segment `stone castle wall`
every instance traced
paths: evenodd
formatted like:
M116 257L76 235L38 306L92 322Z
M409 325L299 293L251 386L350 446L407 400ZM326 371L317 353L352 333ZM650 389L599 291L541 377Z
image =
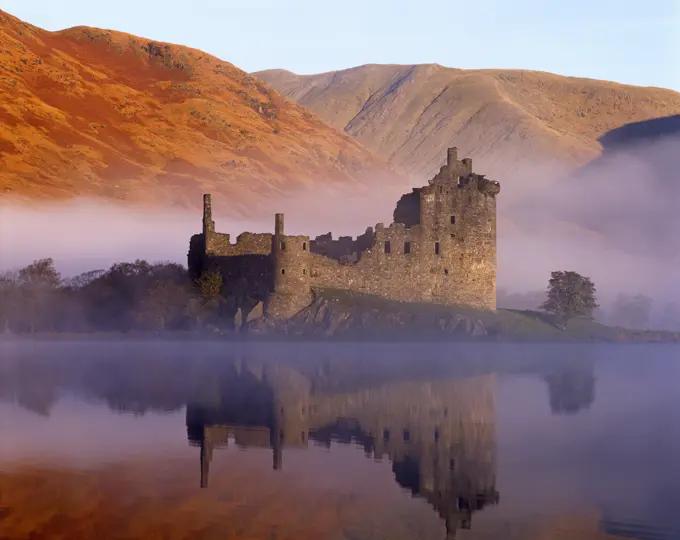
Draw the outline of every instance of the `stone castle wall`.
M286 319L310 304L314 287L342 289L371 294L389 299L412 302L420 301L492 309L496 308L496 196L500 189L499 184L473 172L470 159L457 160L457 149L451 148L446 163L428 185L403 196L395 208L393 223L387 227L380 223L355 239L346 236L333 241L331 233L315 238L285 235L283 214L276 214L275 234L242 233L232 245L229 235L215 232L209 194L204 197L203 233L192 238L188 263L198 274L208 264L218 265L225 276L226 286L245 288L249 296L266 302L267 317Z

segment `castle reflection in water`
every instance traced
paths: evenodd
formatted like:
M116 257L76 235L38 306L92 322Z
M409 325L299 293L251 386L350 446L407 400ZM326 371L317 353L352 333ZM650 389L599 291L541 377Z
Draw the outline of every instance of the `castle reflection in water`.
M470 528L473 514L500 501L496 486L496 423L495 398L496 379L519 373L530 374L546 382L550 408L555 415L572 415L588 409L596 399L596 382L590 349L558 347L502 348L502 356L493 348L459 346L455 351L447 347L398 344L332 344L236 346L225 352L223 343L204 343L197 354L194 344L136 343L43 343L32 344L0 359L0 402L14 403L41 416L49 416L60 395L73 395L88 400L102 401L115 413L140 415L185 410L189 443L200 448L200 486L208 487L211 461L215 450L232 442L238 446L271 448L275 471L283 468L286 448L306 448L309 442L330 446L331 442L361 444L369 458L390 460L396 483L429 503L446 524L448 538L454 538L458 529Z
M367 457L380 459L386 457L391 461L396 481L414 495L426 499L445 522L448 539L455 538L457 529L470 529L473 513L499 502L499 495L495 488L496 464L494 375L480 375L462 379L394 382L367 388L342 390L320 388L314 378L282 365L253 368L243 366L236 372L211 381L212 387L200 393L202 400L188 404L186 416L189 443L200 448L201 487L208 487L210 466L214 451L229 444L230 438L238 447L268 447L272 449L274 471L281 469L284 463L284 449L294 447L305 448L309 441L330 446L331 441L363 445Z

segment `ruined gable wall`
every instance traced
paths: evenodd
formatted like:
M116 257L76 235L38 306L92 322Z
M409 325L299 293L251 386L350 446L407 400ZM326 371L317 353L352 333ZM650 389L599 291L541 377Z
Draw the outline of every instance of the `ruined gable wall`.
M236 243L232 244L230 239L230 235L216 232L209 232L206 236L206 241L205 248L207 256L217 256L221 257L251 255L268 255L271 253L272 240L272 234L268 233L256 233L244 232L237 237Z
M271 257L272 235L268 233L257 234L248 232L244 232L237 237L236 243L231 243L229 234L210 232L206 233L204 269L218 269L223 277L223 295L234 297L237 303L243 302L247 296L257 300L264 301L273 288L273 267Z

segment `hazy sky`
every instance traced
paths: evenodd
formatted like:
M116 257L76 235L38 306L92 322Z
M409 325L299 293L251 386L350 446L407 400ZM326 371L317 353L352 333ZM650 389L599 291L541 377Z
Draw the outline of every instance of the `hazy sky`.
M521 68L680 90L680 0L568 0L345 0L333 3L316 0L165 0L161 3L132 0L97 2L90 0L3 0L0 7L32 24L51 30L80 25L109 28L160 40L183 44L204 50L249 71L279 67L303 74L334 70L370 63L433 63L462 68Z

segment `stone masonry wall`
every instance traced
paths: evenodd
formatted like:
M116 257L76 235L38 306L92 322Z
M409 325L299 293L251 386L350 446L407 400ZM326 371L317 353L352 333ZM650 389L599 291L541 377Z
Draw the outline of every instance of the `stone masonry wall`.
M311 240L308 236L285 236L282 214L276 214L274 234L242 233L232 245L229 235L215 232L210 196L204 196L203 234L192 237L188 263L196 268L218 263L228 281L236 280L252 296L266 300L267 317L288 318L310 304L312 287L345 289L408 302L420 301L492 309L496 308L496 196L500 190L499 184L473 172L471 159L458 160L456 148L448 150L447 163L427 185L403 196L396 205L393 223L387 227L380 223L357 238L343 237L334 241L330 233ZM203 250L202 266L198 254L199 250Z
M313 254L311 260L311 286L348 289L403 301L424 301L496 309L496 197L498 185L470 172L472 162L465 160L446 165L427 187L416 189L410 194L404 196L395 209L395 222L388 227L378 223L373 234L372 245L366 250L355 253L356 262L344 264ZM330 238L326 237L323 245L330 245ZM342 245L347 250L347 240Z

